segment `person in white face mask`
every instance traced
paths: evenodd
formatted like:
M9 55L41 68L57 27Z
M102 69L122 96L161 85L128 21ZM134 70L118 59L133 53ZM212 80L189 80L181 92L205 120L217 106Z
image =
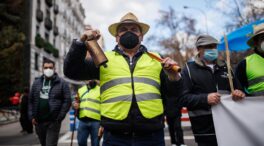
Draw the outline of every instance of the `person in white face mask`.
M42 146L47 146L45 145L53 146L57 145L61 123L69 109L71 105L71 99L70 94L71 96L70 90L68 84L59 77L55 72L55 63L49 60L43 60L43 75L35 79L31 89L29 100L29 116L31 120L33 125L35 125L36 132Z
M252 37L247 42L250 47L254 48L254 53L251 55L247 57L239 63L236 70L236 74L245 92L249 95L259 96L264 95L264 23L263 23L254 27L254 33Z
M197 39L196 43L196 47L199 53L196 56L194 61L187 63L185 68L183 69L182 76L184 82L182 102L183 106L188 108L190 120L192 125L192 129L194 134L195 140L198 144L198 146L218 146L217 141L215 133L211 110L211 106L215 105L220 103L221 99L221 93L230 93L230 89L229 85L227 69L225 62L218 59L218 52L216 48L218 41L211 36L207 35L200 35ZM232 94L235 101L243 99L245 95L240 89L237 79L233 76L234 87L235 89Z

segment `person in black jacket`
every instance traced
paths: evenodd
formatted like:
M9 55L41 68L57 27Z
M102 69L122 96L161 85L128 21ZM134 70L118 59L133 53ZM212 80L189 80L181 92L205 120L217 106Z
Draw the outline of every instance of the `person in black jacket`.
M42 146L56 146L58 141L61 124L62 121L65 117L71 105L71 95L69 87L67 83L58 76L55 72L55 65L53 61L47 59L43 61L43 75L35 79L35 80L31 88L29 100L29 117L33 125L35 125L36 132L39 138L40 142Z
M117 44L113 51L107 52L110 57L106 68L103 67L97 68L92 59L88 60L85 60L86 52L86 47L83 40L74 40L64 62L64 74L71 79L79 80L100 79L101 94L101 124L104 128L104 137L103 146L125 146L129 145L140 146L165 146L164 135L164 122L162 101L163 101L166 93L175 94L169 97L176 97L180 94L182 82L178 73L171 70L171 68L177 63L170 58L166 58L162 61L163 66L158 62L147 55L147 48L141 44L144 34L148 31L149 27L148 25L140 22L134 14L128 13L120 21L109 26L109 32L116 38ZM87 36L94 35L94 39L98 37L98 32L92 30L88 30L83 34ZM113 76L119 76L124 78L118 78L104 83L107 77L112 80ZM139 94L140 89L142 91L146 91L149 93ZM171 91L167 90L167 86L170 86L173 90ZM120 118L122 114L125 115L124 119ZM109 90L117 89L113 92L109 92ZM126 96L119 96L122 92ZM106 100L102 100L103 98L111 98ZM134 74L141 74L141 76L137 76ZM105 108L110 108L106 112ZM121 64L123 65L114 66L117 64ZM108 91L107 97L105 91ZM152 80L154 76L156 80ZM118 94L117 98L114 94ZM124 114L124 110L128 113ZM148 63L144 62L143 60L147 61ZM151 114L155 116L150 117ZM154 91L157 93L152 93ZM149 116L149 118L144 117Z
M211 106L221 103L220 102L221 93L230 93L230 88L228 78L227 68L226 64L222 61L218 60L218 52L216 48L218 41L211 36L207 35L201 35L197 38L196 45L199 53L198 54L193 62L188 62L183 70L182 75L184 82L183 96L182 101L184 107L185 105L188 109L193 132L195 137L195 140L198 144L198 146L217 146L217 142L214 127L211 110ZM240 86L236 78L233 75L233 79L235 90L232 94L235 101L243 99L245 95L242 91L238 90Z
M29 121L28 112L28 103L29 99L28 101L29 95L29 89L30 88L26 87L24 88L24 92L22 96L21 95L20 111L20 122L22 129L21 133L22 132L26 132L29 133L29 134L33 132L33 126L30 120Z
M166 121L167 122L170 136L170 138L172 146L180 146L184 144L184 137L181 122L182 113L181 112L182 107L181 104L177 103L179 102L178 97L174 98L168 98L165 105L165 109Z

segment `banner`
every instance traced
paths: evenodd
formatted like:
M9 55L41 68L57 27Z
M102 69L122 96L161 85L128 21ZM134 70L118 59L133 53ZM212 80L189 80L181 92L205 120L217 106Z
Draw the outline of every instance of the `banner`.
M212 107L212 111L215 128L218 144L218 146L264 146L264 96L260 96L248 97L241 101L233 101L231 95L221 95L221 103Z

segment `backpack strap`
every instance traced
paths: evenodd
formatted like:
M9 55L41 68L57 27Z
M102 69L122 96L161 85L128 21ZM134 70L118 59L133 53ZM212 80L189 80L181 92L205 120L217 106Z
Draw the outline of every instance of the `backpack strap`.
M192 81L192 79L189 66L188 67L188 63L186 63L185 62L188 73L190 79L192 83L192 85L194 85Z

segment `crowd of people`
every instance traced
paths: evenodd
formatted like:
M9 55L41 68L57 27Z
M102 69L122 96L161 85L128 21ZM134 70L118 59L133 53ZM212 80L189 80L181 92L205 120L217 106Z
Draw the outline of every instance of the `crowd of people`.
M209 35L200 35L197 39L195 45L198 51L193 61L187 62L181 73L172 69L179 64L167 56L159 62L148 55L149 49L142 44L144 36L148 31L150 26L139 21L137 17L132 13L128 13L123 16L119 22L114 23L109 26L109 32L116 40L116 47L111 51L104 52L108 60L107 66L97 67L93 60L93 55L89 58L86 57L87 52L86 39L77 39L73 40L71 47L64 61L64 73L66 77L75 80L85 80L87 84L78 89L78 98L71 102L70 91L68 84L56 74L54 61L46 60L43 61L43 75L35 79L28 96L27 90L25 90L24 101L28 98L28 118L34 126L42 146L56 146L58 142L59 133L62 121L67 113L71 105L76 110L77 116L80 121L78 131L77 138L79 146L87 146L87 138L91 135L91 142L92 146L98 146L103 132L103 146L165 146L164 133L164 114L169 125L169 129L172 145L184 145L183 134L181 128L180 120L182 107L188 108L191 125L195 140L198 146L218 146L212 116L211 107L221 102L221 94L231 94L234 101L239 102L249 95L264 95L264 23L254 27L254 35L249 39L248 43L250 47L254 48L255 53L247 57L239 64L235 73L228 74L227 65L224 60L220 60L218 56L217 46L218 42L215 38ZM101 33L92 29L86 29L80 38L99 38ZM228 76L231 76L234 84L234 90L231 89ZM30 127L27 131L32 132L32 126L23 126ZM152 51L156 56L161 57L158 53Z

